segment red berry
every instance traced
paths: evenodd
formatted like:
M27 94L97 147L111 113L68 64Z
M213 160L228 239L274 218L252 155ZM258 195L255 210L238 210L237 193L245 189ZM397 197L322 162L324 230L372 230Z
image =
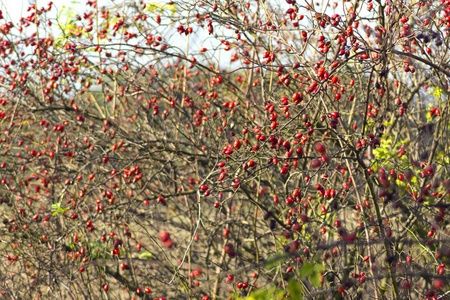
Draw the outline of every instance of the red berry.
M443 283L442 279L438 278L434 280L433 283L433 288L436 290L441 290L444 286L444 281Z
M166 242L170 239L170 233L166 231L162 231L159 233L159 237L161 241L165 243Z
M314 168L318 168L322 165L321 164L320 160L316 159L311 162L311 167Z
M285 167L281 169L280 172L282 175L286 175L289 171L289 168Z

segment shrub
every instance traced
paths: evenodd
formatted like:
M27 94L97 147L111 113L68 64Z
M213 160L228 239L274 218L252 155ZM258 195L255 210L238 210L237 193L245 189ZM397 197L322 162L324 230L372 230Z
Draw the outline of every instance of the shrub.
M4 299L42 298L93 299L157 298L162 299L281 299L317 298L444 299L448 285L446 266L450 257L448 211L449 188L448 55L450 1L323 3L287 1L280 3L274 1L158 2L112 1L105 6L90 0L81 9L57 8L51 2L45 7L30 6L24 19L12 20L2 14L1 26L0 117L0 175L1 257L0 290Z

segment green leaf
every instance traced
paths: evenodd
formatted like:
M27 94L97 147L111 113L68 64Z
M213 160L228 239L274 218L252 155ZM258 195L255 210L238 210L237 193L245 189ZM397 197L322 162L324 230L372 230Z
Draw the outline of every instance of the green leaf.
M314 265L310 263L306 263L305 265L304 263L301 269L300 274L302 278L308 278L311 283L312 284L316 287L320 287L320 275L323 270L323 265L319 264Z
M443 158L445 164L446 163L448 164L450 160L448 156L446 155L445 155L444 151L443 151L439 153L436 158L438 160L442 158Z
M111 256L105 250L105 245L98 241L96 241L90 244L91 249L90 252L91 257L93 260L98 259L102 259L111 260Z
M443 90L441 88L437 86L437 87L434 88L434 91L430 91L429 93L434 96L436 97L434 98L440 98L443 94Z
M314 272L314 268L312 264L308 263L304 263L302 267L300 273L302 278L308 277L309 276Z
M317 264L314 266L314 270L317 272L322 272L324 270L323 265L319 264Z
M382 148L381 147L373 150L373 154L374 153L376 158L379 159L384 159L388 158L388 157L390 153L388 149Z
M275 296L271 299L279 299L286 293L282 290L278 290L275 294ZM263 300L268 299L266 298L268 297L261 299Z
M70 209L68 208L62 208L60 207L61 203L55 203L51 205L51 206L53 213L52 215L54 216L58 214L58 213L62 213L62 214L66 211Z
M290 294L289 298L293 300L301 300L303 299L302 292L302 286L298 283L297 283L295 279L291 279L290 281L289 279L288 290L290 293Z
M314 272L312 276L311 275L310 280L311 284L317 288L320 286L320 273L318 272Z
M232 294L232 297L236 300L260 300L273 299L277 299L281 298L284 294L285 292L282 290L276 290L276 288L272 286L271 288L265 288L259 289L255 291L250 295L247 297L239 297L239 295L235 293Z
M383 123L384 126L386 127L392 124L393 124L394 120L392 119L391 121L387 121L387 120L384 122Z
M284 260L287 257L284 255L277 255L269 257L265 266L266 269L270 269L276 266L277 266L277 264Z
M396 183L399 187L404 188L406 188L406 183L397 179L396 178Z
M148 252L143 252L141 253L140 253L138 257L140 258L144 258L149 259L152 257L152 253Z
M162 13L166 10L170 10L172 15L173 16L176 12L177 9L175 5L165 5L160 3L154 2L149 2L146 7L146 11L154 13Z

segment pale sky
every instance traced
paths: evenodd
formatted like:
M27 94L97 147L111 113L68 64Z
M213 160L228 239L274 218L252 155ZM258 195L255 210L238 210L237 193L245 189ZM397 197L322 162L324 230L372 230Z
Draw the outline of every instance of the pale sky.
M31 12L25 11L29 7L30 3L36 3L38 8L47 7L50 0L0 0L0 7L6 19L12 19L14 24L17 24L20 18L28 16ZM75 11L82 12L89 8L86 7L86 0L52 0L53 4L53 8L47 16L51 17L54 26L56 23L56 19L57 13L61 11L65 5L65 7L74 9ZM220 44L220 42L208 35L205 30L201 30L193 35L189 43L190 47L196 54L202 46L211 49L215 45ZM185 37L176 34L168 41L172 45L181 45L179 46L184 52L186 42ZM222 53L220 56L214 56L214 59L218 59L220 60L219 64L229 65L230 56L232 51ZM123 0L114 1L112 0L97 0L98 7L121 3ZM275 6L280 6L284 9L290 7L285 0L269 0ZM169 0L147 0L144 3L154 2L159 3L167 3ZM339 5L336 12L342 13L342 5ZM329 6L326 11L329 13L333 13L333 9ZM334 1L325 2L331 5Z
M13 20L18 21L21 17L25 17L29 14L26 10L31 3L37 3L37 7L46 7L51 0L41 0L37 1L27 0L0 0L0 5L4 15L9 14ZM82 7L81 1L76 1L64 0L53 0L53 7L60 9L64 6L71 6L75 8L77 6ZM105 1L99 0L100 3ZM80 4L75 4L78 2Z

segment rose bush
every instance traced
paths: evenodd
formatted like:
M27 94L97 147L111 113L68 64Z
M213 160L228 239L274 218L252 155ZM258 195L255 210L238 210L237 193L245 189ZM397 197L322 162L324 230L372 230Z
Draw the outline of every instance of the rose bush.
M1 296L6 299L43 298L84 299L282 299L362 299L445 299L449 285L446 268L450 258L448 209L449 205L449 51L450 1L351 1L337 2L219 1L155 2L131 1L100 3L90 0L79 10L62 9L51 2L42 7L31 5L21 20L10 19L4 10L1 16L0 137Z

